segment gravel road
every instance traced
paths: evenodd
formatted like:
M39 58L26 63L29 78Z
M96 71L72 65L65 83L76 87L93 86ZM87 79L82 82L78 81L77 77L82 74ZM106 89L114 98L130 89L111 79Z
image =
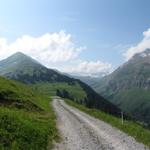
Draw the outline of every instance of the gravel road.
M54 98L53 101L53 106L57 116L57 121L58 129L59 129L62 136L62 141L59 143L55 143L55 147L54 150L150 150L147 148L142 144L138 143L131 137L117 129L106 123L100 120L94 118L80 111L79 110L68 105L62 100L58 98Z

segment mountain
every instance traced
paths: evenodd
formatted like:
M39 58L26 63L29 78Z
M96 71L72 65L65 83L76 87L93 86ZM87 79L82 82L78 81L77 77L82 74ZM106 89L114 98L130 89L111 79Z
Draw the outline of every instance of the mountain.
M95 86L97 82L99 82L102 77L98 77L84 76L72 76L76 79L78 79L92 87L93 86Z
M119 115L120 111L115 105L105 99L94 91L94 90L84 83L77 79L72 78L62 74L57 71L50 69L47 68L41 64L30 57L25 55L25 54L18 52L4 60L0 61L0 75L4 76L10 79L16 80L27 84L31 87L36 91L38 91L38 93L51 95L58 95L62 97L71 99L79 103L81 103L89 107L93 108L97 108L102 110L108 113L116 115Z
M97 92L119 107L127 113L128 113L135 118L140 121L145 122L150 124L150 49L146 49L145 51L134 55L130 60L121 66L119 68L109 75L104 77L96 84L92 86Z
M7 77L7 78L17 80L26 83L36 83L41 81L42 82L60 82L65 81L69 82L71 80L67 78L67 77L62 74L58 73L58 72L51 69L49 69L45 67L41 64L35 60L28 56L20 52L18 52L4 60L0 61L0 75Z

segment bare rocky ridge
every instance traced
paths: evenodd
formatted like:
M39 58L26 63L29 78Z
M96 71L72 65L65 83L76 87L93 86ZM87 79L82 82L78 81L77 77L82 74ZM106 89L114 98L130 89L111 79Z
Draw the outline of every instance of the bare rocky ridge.
M72 107L65 104L63 100L56 98L53 101L53 106L56 112L57 116L57 124L63 139L61 143L56 143L55 146L54 150L150 150L147 148L142 144L136 142L135 139L122 132L119 130L104 122L94 118L82 112L77 109Z

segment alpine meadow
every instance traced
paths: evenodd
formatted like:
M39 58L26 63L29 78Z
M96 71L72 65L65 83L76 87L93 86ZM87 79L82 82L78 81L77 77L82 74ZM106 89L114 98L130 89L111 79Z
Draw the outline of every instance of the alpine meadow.
M150 22L149 18L150 10L150 1L146 0L141 1L117 0L75 0L77 1L69 0L45 0L41 1L29 0L0 1L0 150L150 150Z

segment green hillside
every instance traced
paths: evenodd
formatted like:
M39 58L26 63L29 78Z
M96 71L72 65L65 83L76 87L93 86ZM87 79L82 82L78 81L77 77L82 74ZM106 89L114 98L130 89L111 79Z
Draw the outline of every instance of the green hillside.
M35 60L28 56L22 53L18 52L4 60L0 61L0 75L4 76L10 79L14 79L15 80L20 81L27 84L31 83L44 82L51 82L49 83L56 82L60 82L64 81L72 83L71 78L66 77L65 75L61 74L56 71L47 68Z
M56 139L57 135L57 132L55 122L55 116L53 112L51 107L49 106L50 100L49 96L38 95L34 93L31 89L24 85L16 82L14 81L7 80L4 78L0 77L0 132L0 149L5 150L25 150L30 149L35 150L39 149L43 150L47 149L47 145L52 146L52 140Z
M36 91L38 91L45 94L49 94L49 95L53 96L57 95L56 91L59 89L60 90L64 90L64 89L69 92L69 93L73 98L78 99L84 99L86 97L86 93L85 92L78 83L72 84L74 85L70 84L69 84L65 82L57 82L55 83L50 83L52 84L46 83L41 83L33 84L31 87Z
M110 100L113 102L123 110L126 112L127 112L136 119L138 118L139 121L143 122L143 121L148 123L149 125L150 123L150 91L148 90L147 90L136 88L128 90L127 90L117 93L113 99ZM143 119L144 117L144 121Z
M105 99L94 91L94 90L84 83L77 79L72 78L65 75L57 71L48 68L42 65L30 57L19 52L4 60L0 61L0 74L10 79L16 80L29 85L36 91L40 92L41 93L52 95L56 95L68 98L92 108L97 108L109 113L116 115L120 115L120 109L119 109L113 104Z
M150 124L150 72L150 49L148 49L143 52L135 55L127 62L121 66L119 68L109 75L101 79L97 84L91 86L97 91L97 92L106 98L111 102L118 106L127 113L128 113L133 117L142 122L144 122Z

